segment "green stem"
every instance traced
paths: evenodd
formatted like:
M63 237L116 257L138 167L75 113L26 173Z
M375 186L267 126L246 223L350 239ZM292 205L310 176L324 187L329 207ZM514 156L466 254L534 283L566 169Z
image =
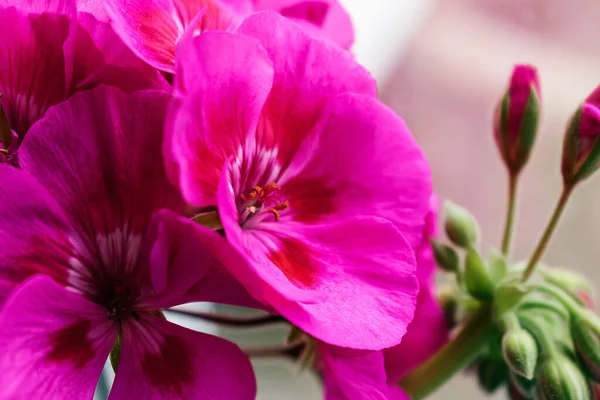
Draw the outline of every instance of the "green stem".
M429 395L473 361L487 342L494 326L491 319L492 312L489 306L485 305L481 307L470 319L456 337L447 344L423 364L404 377L399 384L413 400L423 399Z
M571 314L579 312L577 311L583 307L583 306L569 294L567 293L561 288L552 284L542 284L537 287L538 291L545 293L553 297L563 304Z
M559 219L571 194L573 189L573 185L565 185L553 213L543 234L533 254L530 259L528 264L522 277L522 281L526 281L532 274L537 264L546 248Z
M518 175L511 173L509 177L508 205L505 224L502 245L502 251L503 255L507 257L509 255L512 236L514 221L515 214L516 194L517 183L518 179Z

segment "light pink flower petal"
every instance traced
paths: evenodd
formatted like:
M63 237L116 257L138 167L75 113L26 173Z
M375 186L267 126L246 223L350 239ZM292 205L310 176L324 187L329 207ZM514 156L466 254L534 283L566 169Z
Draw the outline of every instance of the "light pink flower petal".
M273 77L272 64L256 39L227 33L209 32L185 41L179 53L175 87L176 99L171 111L173 121L169 125L172 147L167 149L167 158L175 158L179 164L180 184L185 200L196 206L215 205L218 184L221 171L226 160L237 153L251 135L256 131L260 112L271 88Z
M169 85L159 72L138 58L121 40L107 22L100 21L92 14L80 12L76 23L71 24L71 31L68 38L63 47L65 58L65 72L67 87L67 93L70 97L74 92L92 88L104 83L128 92L146 89L157 89L170 91Z
M376 97L376 83L365 68L359 65L350 54L332 43L315 39L294 23L272 11L256 13L245 19L237 32L258 38L273 62L275 73L272 89L262 115L263 120L257 136L272 138L272 143L277 143L278 155L282 165L286 165L294 155L298 145L318 120L322 108L326 101L341 93L350 92Z
M66 285L68 278L69 261L72 256L71 245L69 241L70 228L63 214L50 194L29 174L3 163L0 167L0 178L3 188L0 192L0 243L4 244L0 253L0 305L16 285L36 273L43 273Z
M332 221L356 215L376 215L391 220L409 242L414 249L421 243L426 216L429 211L429 202L431 195L431 180L429 166L421 150L402 120L386 107L371 97L344 93L328 103L312 133L297 151L296 156L288 172L296 175L285 182L280 182L282 199L289 200L290 208L282 214L281 221L291 220L305 223Z
M63 100L65 96L64 62L62 50L62 46L68 35L70 23L68 16L56 14L26 15L13 8L0 8L0 25L6 27L0 41L0 54L3 54L3 60L0 64L0 92L4 94L1 103L8 117L12 129L18 133L21 139L31 125L41 117L49 107Z
M123 342L120 360L114 384L109 399L120 400L143 399L147 400L172 399L192 399L253 400L256 395L256 385L252 368L246 355L234 344L213 336L183 328L154 316L143 316L140 321L131 321L123 327Z
M355 350L319 343L317 350L319 362L324 378L325 400L389 400L385 369L383 365L383 357L380 351Z
M118 328L106 318L106 310L74 293L45 276L37 276L23 284L6 303L0 316L0 399L92 399L102 369L118 333Z
M21 167L34 175L69 213L72 223L78 232L92 232L110 237L115 234L126 239L134 238L128 234L140 235L145 230L154 211L164 208L179 211L183 205L178 193L169 183L163 168L161 147L163 123L168 95L152 91L143 91L126 94L114 88L100 87L91 91L79 93L53 108L32 129L20 148L19 157Z
M219 211L228 241L248 260L248 266L241 265L231 271L248 289L258 299L270 305L293 323L312 335L328 343L348 347L377 350L397 344L400 340L413 316L418 288L415 276L415 261L411 248L400 233L389 222L377 217L355 217L326 224L303 225L283 222L261 223L260 228L248 230L239 227L237 211L233 202L231 185L224 172L219 189ZM370 321L366 324L358 324L357 321Z

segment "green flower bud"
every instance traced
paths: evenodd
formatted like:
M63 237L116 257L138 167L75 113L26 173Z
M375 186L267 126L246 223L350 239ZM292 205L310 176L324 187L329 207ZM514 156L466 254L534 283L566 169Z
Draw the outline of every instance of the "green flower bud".
M453 243L460 247L465 248L476 245L478 240L478 235L479 229L476 221L472 215L465 209L451 202L445 202L445 218L444 225L447 236Z
M522 376L530 380L533 378L538 356L538 350L536 341L530 333L523 329L518 328L516 329L509 329L505 334L502 340L502 350L504 359L511 370L514 374Z
M591 396L589 387L583 374L573 362L567 356L560 354L556 354L548 359L541 365L537 374L536 392L538 400L589 400Z
M494 291L494 285L491 280L487 267L485 263L477 251L473 248L469 248L466 255L464 277L465 286L470 295L482 301L490 301L493 299Z
M456 252L451 247L440 242L432 238L431 243L437 265L443 270L449 272L457 272L459 267L459 258Z
M508 369L505 363L499 360L489 359L484 359L477 365L477 373L479 385L483 388L486 393L493 393L498 389L505 384L508 378Z
M572 339L578 356L586 371L593 379L600 382L600 322L597 316L591 310L584 310L572 316L570 326Z

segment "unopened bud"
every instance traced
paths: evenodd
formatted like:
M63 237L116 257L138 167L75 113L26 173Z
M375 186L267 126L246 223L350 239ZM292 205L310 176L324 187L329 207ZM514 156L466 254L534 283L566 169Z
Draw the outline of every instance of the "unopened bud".
M516 65L513 71L509 86L501 101L496 108L494 130L494 137L503 160L510 171L515 174L519 172L527 161L535 140L540 108L540 85L536 68L528 65Z
M597 170L600 164L600 86L578 109L572 117L567 128L563 143L562 166L562 173L565 184L574 184L588 177Z
M449 246L438 241L434 239L430 241L434 254L435 260L438 266L443 270L449 272L454 272L458 271L459 265L459 258L456 252Z
M538 350L536 341L530 333L523 329L519 328L508 330L503 337L502 342L502 350L504 359L513 373L524 377L530 380L533 378L538 356Z
M453 243L460 247L465 248L475 245L478 240L478 233L479 229L477 223L472 215L465 209L451 202L445 202L445 218L444 225L447 236Z
M479 384L484 391L488 393L494 393L499 388L505 384L508 378L508 369L503 361L492 359L484 359L477 365L477 375Z
M465 286L470 295L480 300L487 301L492 300L494 293L494 285L490 278L488 270L482 258L476 250L472 248L469 248L466 255L464 277Z
M572 316L570 326L572 339L578 356L587 373L596 381L600 381L600 321L593 311L587 310L582 310Z
M584 376L575 364L567 357L561 354L556 354L545 361L541 366L537 374L536 388L537 398L540 400L590 400L590 389Z

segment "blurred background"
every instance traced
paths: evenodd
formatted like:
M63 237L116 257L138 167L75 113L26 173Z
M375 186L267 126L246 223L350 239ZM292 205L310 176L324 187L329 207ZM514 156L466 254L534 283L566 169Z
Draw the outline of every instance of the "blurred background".
M492 112L506 85L514 63L531 63L538 67L542 83L543 115L535 150L521 179L518 222L513 253L519 258L527 257L540 236L560 191L560 147L566 122L579 103L600 83L600 48L597 25L600 18L600 1L589 0L341 0L355 21L357 39L354 51L359 61L368 67L378 81L382 100L403 117L422 146L431 164L436 192L444 199L451 199L472 211L481 223L486 248L499 247L505 212L506 194L506 176L492 138ZM580 186L573 196L545 257L549 264L567 266L585 273L599 286L600 278L596 260L600 259L600 246L596 244L600 233L600 176ZM272 358L258 358L254 360L257 370L260 400L322 400L318 378L289 362ZM433 396L433 400L460 398L466 400L483 398L484 394L476 388L475 380L461 377L454 380ZM266 333L259 329L242 340L236 330L219 330L222 335L248 345L265 345L284 338L286 333L281 326ZM176 316L168 318L188 326L189 320ZM203 326L203 330L215 330L210 326ZM506 398L502 392L496 398Z

